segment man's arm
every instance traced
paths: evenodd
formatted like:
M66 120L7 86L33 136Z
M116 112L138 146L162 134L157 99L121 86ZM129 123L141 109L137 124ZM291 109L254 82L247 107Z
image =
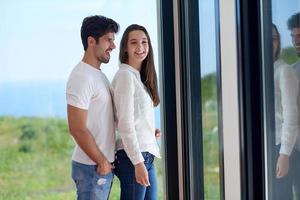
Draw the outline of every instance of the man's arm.
M112 166L108 161L101 151L99 149L94 139L94 138L87 128L86 124L87 122L87 110L82 109L72 106L68 104L67 110L68 114L68 118L69 128L70 133L73 137L82 150L98 165L97 170L97 171L100 175L104 175L109 173L110 171L111 173Z

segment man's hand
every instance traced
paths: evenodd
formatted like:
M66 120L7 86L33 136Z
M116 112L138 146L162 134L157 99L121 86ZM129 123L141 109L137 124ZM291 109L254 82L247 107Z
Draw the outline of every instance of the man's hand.
M140 184L145 187L150 186L149 178L148 176L148 172L143 162L136 164L135 167L135 174L136 182Z
M110 164L107 159L104 159L102 162L97 165L97 172L98 174L103 176L106 175L112 171L113 167L114 166Z
M87 110L82 109L69 105L68 106L68 120L70 132L76 142L85 153L98 165L97 168L97 173L100 175L105 175L111 172L112 166L105 157L98 147L92 134L91 134L86 126L87 122L87 118L88 112Z
M289 168L289 157L288 155L280 154L280 156L278 157L276 169L276 178L282 178L288 174Z

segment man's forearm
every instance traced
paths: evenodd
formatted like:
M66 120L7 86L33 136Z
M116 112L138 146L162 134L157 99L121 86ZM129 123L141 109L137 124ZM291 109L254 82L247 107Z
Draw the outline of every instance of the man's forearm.
M92 135L87 128L86 130L72 131L71 130L71 134L74 138L77 143L80 147L93 161L99 165L101 163L106 160L107 160L103 153L101 152L96 143Z

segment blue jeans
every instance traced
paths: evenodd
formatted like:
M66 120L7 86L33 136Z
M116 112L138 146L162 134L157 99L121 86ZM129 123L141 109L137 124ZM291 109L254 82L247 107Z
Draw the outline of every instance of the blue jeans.
M102 176L97 173L97 165L87 165L72 161L72 178L74 181L76 185L77 191L77 199L80 200L107 200L109 195L112 184L113 177L113 173L112 172L106 175Z
M134 167L124 150L119 150L116 154L115 167L114 171L116 175L119 179L121 184L121 195L120 200L158 200L157 183L156 179L156 175L154 163L154 156L147 152L143 152L142 154L144 158L144 163L148 172L150 186L145 187L136 182L135 176L135 172Z
M295 150L294 150L290 156L289 161L290 161L289 166L289 170L288 174L284 177L279 179L275 178L274 191L274 195L273 199L276 200L283 200L281 199L288 200L292 200L293 198L293 188L294 188L296 199L299 200L300 184L300 155L299 151ZM274 162L274 166L276 166L277 162L277 158L279 157L280 145L281 144L275 146L276 154Z
M295 150L293 153L293 157L294 157L293 161L294 161L291 167L291 173L293 185L294 193L295 191L296 200L300 200L300 154L299 150Z

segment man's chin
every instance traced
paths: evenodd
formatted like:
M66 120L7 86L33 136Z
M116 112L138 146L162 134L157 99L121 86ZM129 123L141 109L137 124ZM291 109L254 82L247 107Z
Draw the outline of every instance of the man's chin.
M103 58L99 61L101 61L101 63L105 63L105 64L109 62L110 58Z

